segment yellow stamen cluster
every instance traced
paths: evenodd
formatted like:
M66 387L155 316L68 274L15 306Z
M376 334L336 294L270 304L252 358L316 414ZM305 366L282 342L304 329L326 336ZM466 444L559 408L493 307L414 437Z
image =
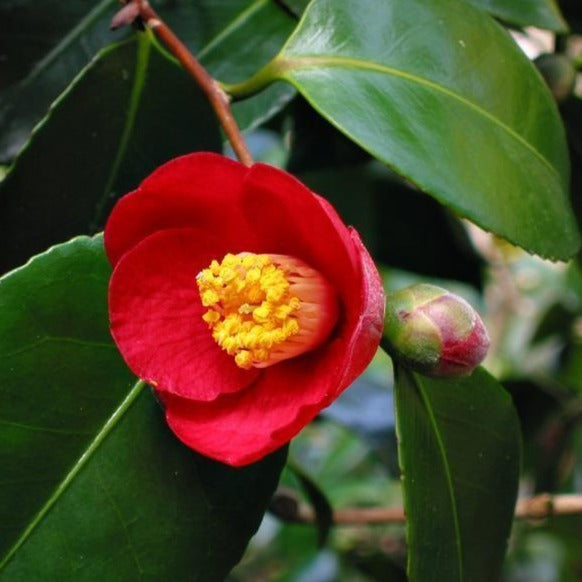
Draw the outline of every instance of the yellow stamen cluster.
M249 253L242 253L238 255L227 254L221 262L213 260L209 267L198 273L197 282L203 306L210 308L202 317L212 331L212 336L221 348L234 357L237 366L247 369L268 361L274 348L300 332L297 314L301 307L301 300L290 291L290 284L283 268L274 264L269 256Z

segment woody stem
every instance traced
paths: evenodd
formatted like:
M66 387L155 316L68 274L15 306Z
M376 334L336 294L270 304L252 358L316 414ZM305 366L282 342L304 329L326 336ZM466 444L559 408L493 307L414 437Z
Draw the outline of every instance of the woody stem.
M228 96L219 85L175 34L159 16L146 0L129 0L128 5L132 4L137 8L137 12L144 25L153 31L156 36L176 58L204 92L214 110L238 160L247 166L253 165L253 160L242 134L233 116Z
M559 494L555 495L544 493L533 497L519 499L516 506L514 515L515 519L538 520L557 516L576 515L582 515L582 495L576 494ZM351 508L336 509L333 513L333 522L337 525L384 524L391 523L403 523L407 520L402 508L389 508L377 507L361 508L355 507ZM286 507L284 513L279 512L276 508L270 508L271 512L284 521L296 523L315 523L317 520L315 512L309 505L299 502L295 502Z

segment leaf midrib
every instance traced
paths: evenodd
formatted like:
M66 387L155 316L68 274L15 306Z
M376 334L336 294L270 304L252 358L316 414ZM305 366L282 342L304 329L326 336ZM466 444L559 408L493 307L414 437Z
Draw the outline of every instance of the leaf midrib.
M27 527L9 550L0 564L0 572L5 568L12 558L34 531L50 510L66 491L84 467L132 405L140 394L146 383L139 379L133 386L127 395L98 432L95 437L41 508Z
M447 487L450 497L457 552L459 580L463 581L462 543L457 504L455 500L455 495L451 469L449 463L443 439L432 407L426 393L426 389L420 376L414 373L412 377L417 387L428 416L431 425L434 431L435 438L442 458L442 463L447 483Z
M448 88L435 82L402 70L375 62L357 58L331 55L303 55L299 57L286 57L282 52L269 66L273 68L279 77L291 82L287 75L291 75L296 71L326 67L353 69L376 72L404 79L421 86L431 89L448 97L460 103L488 120L505 132L533 154L537 158L541 161L555 178L560 186L562 182L561 176L551 162L529 142L510 126L482 107ZM300 85L296 81L294 85Z

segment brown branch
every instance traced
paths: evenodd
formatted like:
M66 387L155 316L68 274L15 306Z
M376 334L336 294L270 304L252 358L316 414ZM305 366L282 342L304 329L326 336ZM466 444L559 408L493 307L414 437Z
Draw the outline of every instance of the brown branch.
M518 519L541 519L561 515L578 515L582 514L582 495L570 494L553 495L546 493L532 497L518 500L515 514Z
M534 520L563 515L582 515L582 495L561 495L542 494L529 498L519 499L515 511L515 519L527 519ZM405 523L406 519L404 512L401 508L373 508L347 508L335 510L333 514L333 524L340 525L386 524L393 523ZM311 524L315 523L315 512L312 507L304 503L294 502L286 497L286 511L279 511L277 506L269 508L275 515L284 521L298 523Z
M204 92L209 100L230 143L238 159L247 166L253 165L253 160L240 130L233 116L228 96L188 49L164 22L146 0L125 0L126 5L114 18L112 22L112 28L132 22L131 18L137 17L143 24L154 32L157 37L176 58Z

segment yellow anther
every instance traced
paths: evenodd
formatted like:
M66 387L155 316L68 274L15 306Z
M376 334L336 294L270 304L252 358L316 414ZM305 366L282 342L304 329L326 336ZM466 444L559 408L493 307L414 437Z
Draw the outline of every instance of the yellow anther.
M204 291L202 295L202 301L203 305L207 307L215 305L220 299L219 295L213 290L209 289Z
M263 367L297 355L315 347L329 334L337 318L337 302L334 290L321 275L297 259L281 255L258 255L250 253L240 253L239 255L227 254L220 263L214 259L196 278L203 306L210 308L202 316L218 345L234 358L236 364L242 368ZM310 315L302 322L302 304L304 300L311 304L315 303L321 309L308 308L305 313ZM298 337L293 342L287 341L294 336Z
M293 308L289 305L280 305L275 311L275 317L279 320L285 320L288 316L293 310Z
M235 362L238 366L242 368L247 369L251 368L253 363L253 357L248 350L240 350L235 356Z
M224 282L228 282L234 279L237 275L237 274L232 268L225 266L226 267L221 267L219 270L219 275L223 280Z
M246 273L246 279L247 283L254 283L259 281L261 277L261 269L257 267L254 267L249 269Z
M249 286L246 291L249 301L254 304L261 303L265 296L264 292L257 286Z
M213 310L208 310L202 317L204 321L210 324L213 324L218 322L219 321L221 316L218 312Z
M253 320L258 323L267 323L271 310L271 305L267 301L263 301L261 305L253 310Z

